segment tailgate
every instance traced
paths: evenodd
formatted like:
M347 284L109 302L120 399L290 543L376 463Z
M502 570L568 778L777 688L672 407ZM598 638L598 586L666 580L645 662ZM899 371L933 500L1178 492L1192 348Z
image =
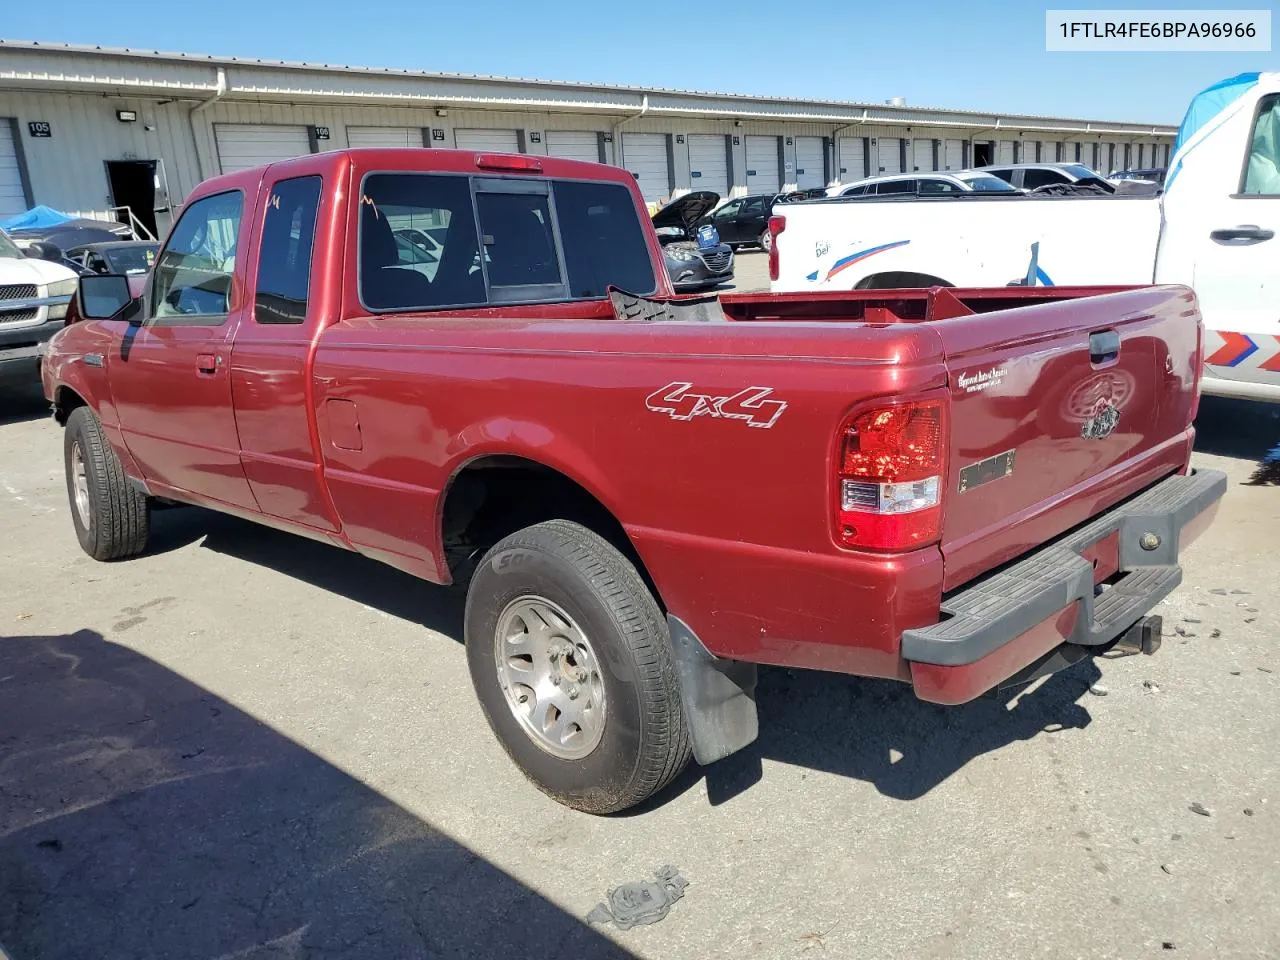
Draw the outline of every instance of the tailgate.
M950 442L942 538L947 591L1045 542L1186 464L1189 449L1188 433L1197 389L1200 320L1193 295L1183 287L1154 287L938 321L931 324L943 341L951 393Z

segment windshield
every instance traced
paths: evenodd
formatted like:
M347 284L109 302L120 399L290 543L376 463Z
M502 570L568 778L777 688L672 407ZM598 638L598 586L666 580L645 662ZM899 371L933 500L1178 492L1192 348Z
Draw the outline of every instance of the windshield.
M109 262L112 273L129 275L149 272L159 248L159 243L108 249L103 251L104 258Z
M20 250L3 231L0 231L0 258L21 258L23 255Z
M1077 178L1098 178L1100 175L1083 164L1074 163L1076 164L1066 164L1061 168L1071 175Z
M957 176L970 187L974 192L1016 192L1015 188L1007 182L997 177L987 174L969 174Z

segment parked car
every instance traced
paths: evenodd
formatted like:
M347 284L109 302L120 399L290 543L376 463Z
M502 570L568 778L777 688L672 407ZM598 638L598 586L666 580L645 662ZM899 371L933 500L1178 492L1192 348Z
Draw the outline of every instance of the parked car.
M772 290L793 293L908 286L1086 285L1193 284L1206 325L1202 389L1207 393L1280 402L1280 285L1275 282L1280 226L1280 73L1241 74L1198 95L1187 112L1163 191L1076 197L1017 196L1001 201L979 194L934 198L904 205L871 198L854 211L845 203L800 204L783 211Z
M906 680L923 700L956 704L1117 647L1154 653L1159 629L1145 615L1181 581L1180 555L1207 525L1226 486L1225 473L1190 468L1200 332L1195 297L1184 287L1145 287L1102 296L1035 288L808 297L749 294L695 301L675 297L636 183L626 170L556 158L436 150L332 151L220 176L193 189L138 299L120 276L82 277L76 316L51 342L42 382L61 424L71 524L85 553L118 561L146 550L152 499L204 505L364 554L433 582L465 584L464 649L478 700L497 738L530 779L559 802L596 814L625 809L672 782L690 757L709 764L756 739L756 663ZM391 223L420 218L448 223L434 278L404 267Z
M1113 181L1144 181L1163 185L1167 172L1166 168L1144 168L1116 171L1111 173L1108 178Z
M827 188L820 187L818 188L809 188L787 192L777 195L775 202L780 203L796 202L805 200L820 199L827 195Z
M699 191L677 197L651 217L662 248L667 272L675 289L679 291L696 290L732 280L734 271L734 254L731 246L721 241L712 228L712 236L699 238L699 225L720 200L719 194L709 191Z
M1084 184L1101 188L1109 192L1115 189L1099 173L1080 163L1025 163L1019 164L982 167L975 169L1002 179L1017 188L1030 191L1043 187L1066 184Z
M982 170L966 170L953 173L947 172L919 173L877 176L827 188L826 195L830 197L896 195L936 196L957 193L987 192L994 193L1016 193L1017 189L1009 183Z
M160 246L157 241L134 241L102 242L73 247L65 251L64 256L78 267L81 274L113 274L124 275L145 274L150 270Z
M768 230L768 223L772 208L777 201L778 193L750 195L729 200L703 220L714 225L722 241L734 249L747 245L756 245L767 251L771 242Z
M69 303L76 290L76 274L66 266L34 256L28 256L4 232L0 230L0 378L34 377L46 343L63 325Z

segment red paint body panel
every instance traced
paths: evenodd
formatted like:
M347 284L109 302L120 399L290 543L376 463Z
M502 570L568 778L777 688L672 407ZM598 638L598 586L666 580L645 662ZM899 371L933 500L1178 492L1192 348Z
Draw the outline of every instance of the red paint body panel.
M442 171L478 174L475 155L456 151L364 150L306 157L206 182L189 201L234 187L247 191L231 316L220 328L130 329L120 322L76 322L51 341L45 390L74 389L97 410L129 473L168 496L212 506L354 549L436 582L449 581L440 524L451 481L468 463L490 455L521 457L564 474L595 496L621 523L669 609L721 657L912 680L923 697L949 703L976 695L1059 642L1071 625L1056 618L966 668L911 666L899 655L902 630L937 622L942 593L1048 540L1188 463L1199 322L1193 296L1182 288L867 291L722 297L727 323L619 320L606 300L370 316L356 294L360 183L369 171ZM905 553L863 553L838 546L833 516L837 431L855 409L928 394L948 405L942 541ZM279 179L322 176L307 322L294 326L258 324L252 304L265 197ZM680 384L713 402L756 386L785 407L769 422L710 415L679 419L646 400ZM511 175L613 181L631 190L640 223L649 224L635 181L625 170L542 157L542 172ZM1011 448L1018 452L1013 474L958 493L960 469ZM1089 403L1116 401L1121 424L1103 440L1081 437ZM1089 333L1118 330L1121 354L1101 364L1089 360ZM671 295L656 236L646 231L661 298ZM1004 371L992 384L973 392L963 378L983 369ZM77 359L94 349L109 355L105 370L90 374ZM197 353L224 359L211 378L197 371Z

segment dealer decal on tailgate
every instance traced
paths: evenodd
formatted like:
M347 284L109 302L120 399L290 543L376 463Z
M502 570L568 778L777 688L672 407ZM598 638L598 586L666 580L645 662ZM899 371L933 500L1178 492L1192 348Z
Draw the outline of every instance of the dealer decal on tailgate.
M686 382L672 382L650 394L646 399L646 406L652 412L668 414L672 419L687 421L699 416L743 420L751 427L770 429L787 408L787 402L767 399L774 391L769 387L751 386L725 397L691 392L693 384Z

